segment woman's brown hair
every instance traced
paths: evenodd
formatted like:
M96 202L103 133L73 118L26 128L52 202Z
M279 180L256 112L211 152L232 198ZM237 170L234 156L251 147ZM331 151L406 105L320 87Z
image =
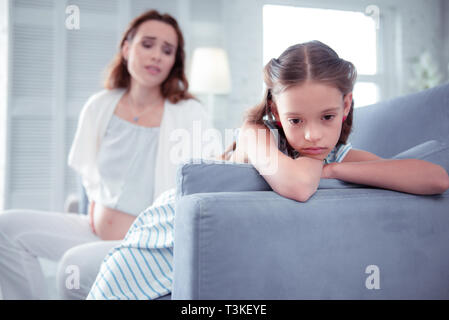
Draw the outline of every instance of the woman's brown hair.
M175 62L167 78L161 85L161 92L164 98L167 98L170 102L175 103L181 100L189 99L194 97L188 91L188 82L185 73L185 63L184 38L176 20L168 14L161 14L155 10L149 10L132 20L124 33L120 42L119 50L108 67L107 74L104 84L105 89L125 88L129 88L131 76L128 71L126 60L123 58L121 50L126 40L131 42L137 32L139 26L146 21L153 20L163 22L173 27L177 35L178 40L178 44L175 58Z
M252 123L263 124L266 116L271 116L271 106L273 102L273 98L288 88L292 86L300 84L308 80L327 84L339 89L343 96L352 92L357 75L355 66L350 62L340 58L334 50L320 41L312 41L294 45L287 49L280 55L278 59L271 59L266 65L264 69L264 81L266 86L266 90L262 102L249 110L245 116L245 120ZM350 111L346 119L343 123L340 136L337 145L346 143L352 128L354 101L352 101Z

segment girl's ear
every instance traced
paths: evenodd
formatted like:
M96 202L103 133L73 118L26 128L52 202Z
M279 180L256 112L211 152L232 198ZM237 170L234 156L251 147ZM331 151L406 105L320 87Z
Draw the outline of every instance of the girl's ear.
M353 96L352 91L344 96L344 116L348 116L352 104Z
M276 120L276 121L280 121L280 117L279 116L277 107L274 101L272 100L270 104L270 108L272 113Z

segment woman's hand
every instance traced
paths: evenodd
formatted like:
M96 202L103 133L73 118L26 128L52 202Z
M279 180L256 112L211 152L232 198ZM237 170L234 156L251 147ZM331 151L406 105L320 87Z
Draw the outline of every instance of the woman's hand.
M95 228L94 225L94 214L95 202L93 201L91 201L89 205L88 215L89 219L89 224L94 234L96 234Z

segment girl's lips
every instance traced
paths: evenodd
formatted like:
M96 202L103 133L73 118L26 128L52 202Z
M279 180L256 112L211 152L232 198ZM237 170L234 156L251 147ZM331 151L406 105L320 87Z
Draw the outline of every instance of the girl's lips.
M307 149L302 149L302 152L308 154L319 154L323 153L324 150L326 150L326 148L305 148Z
M159 74L161 71L158 67L152 66L148 66L144 68L150 73L150 74L155 75Z

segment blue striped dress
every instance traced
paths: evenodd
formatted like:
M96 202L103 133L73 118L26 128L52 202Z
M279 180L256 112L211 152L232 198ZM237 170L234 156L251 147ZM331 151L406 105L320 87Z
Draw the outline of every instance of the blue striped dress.
M340 163L351 149L352 149L352 146L350 142L345 143L347 144L342 144L337 147L333 148L333 149L327 156L324 160L324 164L329 164L335 162Z
M175 189L170 189L159 196L154 203L137 217L121 244L113 248L104 259L94 283L86 299L148 300L157 298L169 294L171 290L173 266L173 237L174 217Z
M100 270L86 299L114 299L143 300L154 299L169 294L171 290L173 274L173 251L175 204L175 189L170 189L159 196L154 203L137 217L121 244L110 251L103 261ZM351 148L352 144L348 143L333 149L325 159L325 163L341 162Z

